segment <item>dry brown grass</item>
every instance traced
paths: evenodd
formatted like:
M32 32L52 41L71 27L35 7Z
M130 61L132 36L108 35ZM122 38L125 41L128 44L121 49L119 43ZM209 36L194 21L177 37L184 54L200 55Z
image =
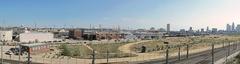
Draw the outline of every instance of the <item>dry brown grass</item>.
M131 46L131 50L137 52L139 52L140 51L142 46L148 47L147 48L147 52L151 52L164 50L166 47L163 42L165 42L163 41L169 42L170 49L172 49L172 51L173 51L178 48L179 45L182 45L182 47L185 51L186 46L184 45L189 44L190 44L190 48L193 49L198 49L198 48L210 46L212 43L217 44L222 44L223 42L227 43L225 42L233 42L240 41L240 37L233 36L229 36L215 35L209 35L211 36L206 36L190 37L171 37L164 39L156 40L148 42L146 42L134 45L135 46Z

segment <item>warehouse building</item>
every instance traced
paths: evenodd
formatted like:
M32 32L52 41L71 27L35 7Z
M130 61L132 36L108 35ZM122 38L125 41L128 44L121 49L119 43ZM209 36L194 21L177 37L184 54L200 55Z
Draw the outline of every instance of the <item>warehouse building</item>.
M26 32L19 35L19 41L22 42L49 42L52 41L50 42L54 41L54 35L51 33L37 32Z

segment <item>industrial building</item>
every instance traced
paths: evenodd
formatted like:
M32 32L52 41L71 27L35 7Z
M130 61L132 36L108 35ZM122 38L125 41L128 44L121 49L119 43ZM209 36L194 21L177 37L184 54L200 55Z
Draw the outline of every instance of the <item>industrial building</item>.
M21 33L19 36L19 41L22 42L45 42L54 41L54 35L52 33L38 32L24 32L26 33Z
M119 40L120 38L120 34L116 32L96 32L96 39L98 40L107 39L111 40L112 39Z

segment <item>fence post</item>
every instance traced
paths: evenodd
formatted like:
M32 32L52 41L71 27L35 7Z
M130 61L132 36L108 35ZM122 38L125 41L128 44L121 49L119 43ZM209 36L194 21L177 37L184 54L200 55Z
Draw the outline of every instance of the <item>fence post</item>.
M107 64L109 63L109 50L107 50Z
M214 43L212 43L212 64L214 64Z
M181 58L181 52L180 54L181 49L181 45L178 45L178 59L180 62Z
M168 51L169 46L168 45L169 43L168 42L164 42L165 45L166 43L166 63L164 64L169 64L168 61L169 49Z
M187 56L186 54L188 60L189 56L189 44L187 44Z
M93 50L92 54L93 52L92 57L92 64L95 64L95 50Z
M28 49L28 55L27 60L27 64L31 64L31 58L30 53L30 49Z

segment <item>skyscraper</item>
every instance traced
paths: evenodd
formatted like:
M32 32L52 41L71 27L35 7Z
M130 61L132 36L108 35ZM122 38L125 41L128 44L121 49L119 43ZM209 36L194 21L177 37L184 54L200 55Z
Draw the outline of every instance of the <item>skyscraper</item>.
M209 29L209 28L208 25L206 30L208 33Z
M226 31L229 31L227 32L232 31L231 26L230 24L227 24L226 29Z
M240 24L238 24L236 28L236 31L240 32Z
M232 31L235 31L235 25L233 21L232 26Z
M193 28L191 26L189 29L189 32L193 32Z
M206 31L208 34L210 32L209 27L208 25Z
M212 28L212 33L217 33L218 32L217 28Z
M203 29L202 27L201 32L204 32L204 28Z
M170 30L170 24L167 24L167 31L169 34Z

